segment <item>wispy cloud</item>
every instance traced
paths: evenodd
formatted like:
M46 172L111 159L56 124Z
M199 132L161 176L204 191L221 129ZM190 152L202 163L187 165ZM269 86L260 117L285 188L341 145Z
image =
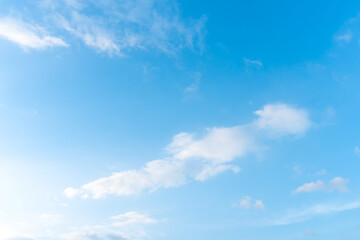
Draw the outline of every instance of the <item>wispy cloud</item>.
M186 88L185 89L185 93L194 92L198 90L199 89L199 85L202 77L202 74L200 72L196 72L193 76L193 82Z
M315 175L320 176L328 174L327 173L326 169L322 169L318 171L317 171Z
M360 156L360 149L357 145L354 149L354 153L359 156Z
M250 65L257 67L262 67L263 65L262 61L258 60L252 60L247 58L243 58L245 64L249 66L252 66Z
M63 235L61 239L66 240L128 240L121 235L116 233L86 233L78 232L74 232L72 233Z
M192 179L199 181L204 181L212 177L229 170L236 173L240 171L240 168L230 163L235 159L243 157L249 153L259 151L257 140L264 137L282 137L288 135L300 135L305 133L311 125L311 123L305 110L296 108L283 104L269 104L254 113L259 117L249 124L230 127L219 127L209 128L204 136L199 138L194 134L184 132L174 136L173 141L168 145L167 150L171 155L167 158L148 162L142 169L136 170L131 170L115 173L111 176L102 178L84 185L80 188L67 188L64 194L71 198L79 195L85 198L90 197L95 198L99 198L109 194L122 195L138 194L144 191L154 191L160 188L167 188L180 186L188 182Z
M350 42L352 40L352 36L353 36L352 32L348 31L350 32L348 32L344 34L335 36L335 40L338 42L343 43L345 42L346 43Z
M306 230L304 235L307 237L313 236L316 234L312 231L314 230L308 229Z
M43 221L47 224L53 225L62 223L63 219L64 216L60 214L43 214L39 216L40 220Z
M46 32L44 28L34 25L29 24L22 21L8 17L6 18L0 18L0 37L6 39L15 43L24 48L41 49L52 47L68 47L69 45L63 40L61 38L52 36Z
M254 200L249 196L244 196L239 202L235 202L233 205L233 207L240 207L244 209L260 209L265 210L265 207L262 201L260 200Z
M303 192L311 192L322 191L329 192L334 191L336 190L341 192L345 192L348 190L346 186L349 180L348 179L344 179L340 177L335 177L335 178L329 181L329 183L324 183L323 181L319 180L315 182L306 183L303 185L299 187L294 191L293 190L293 194L297 194Z
M114 240L137 239L144 239L149 237L149 233L145 230L145 225L158 223L159 221L151 217L147 214L135 211L131 211L116 216L110 217L111 223L107 224L90 226L85 226L77 230L67 234L63 234L60 239L69 240Z
M43 214L39 216L34 216L26 222L22 222L8 223L4 225L0 224L0 239L9 240L19 240L46 239L69 240L113 240L146 239L151 236L147 229L147 225L154 224L164 220L158 220L151 217L148 214L136 211L125 212L125 213L102 220L100 224L96 225L74 226L70 228L70 233L68 229L61 228L61 224L65 221L63 215L57 214Z
M55 0L51 2L44 0L42 7L49 11L46 17L53 20L57 28L66 30L74 36L82 40L86 45L95 49L100 52L105 52L111 54L123 55L132 50L143 50L156 49L169 54L174 54L186 48L202 52L204 48L204 27L206 20L205 16L195 19L186 19L182 18L176 2L172 0L168 1L154 0L114 1L116 0L102 1L63 1ZM90 14L88 9L96 9L96 14Z
M114 54L120 54L120 44L115 41L117 41L114 35L105 28L98 24L96 20L75 11L71 13L70 21L63 16L58 14L53 16L58 26L66 30L70 33L79 38L88 46L95 49L100 52L106 52L111 55Z
M126 213L111 217L112 220L116 220L117 221L112 224L115 226L119 226L121 227L133 224L148 224L155 223L158 221L154 219L149 217L148 214L146 214L134 211L132 211Z
M354 202L342 205L336 204L318 204L306 209L302 210L297 210L291 211L286 214L282 217L278 219L267 221L266 225L285 225L303 222L318 216L331 214L345 211L352 210L360 208L360 202L356 201L357 202Z

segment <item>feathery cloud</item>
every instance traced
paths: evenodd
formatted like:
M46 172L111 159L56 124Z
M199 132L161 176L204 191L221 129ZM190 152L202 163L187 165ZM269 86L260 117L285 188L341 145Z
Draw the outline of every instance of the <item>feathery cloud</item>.
M306 209L302 210L297 210L291 211L286 214L282 217L278 219L267 221L269 222L265 225L272 225L270 226L279 225L285 225L303 222L308 220L314 217L318 216L331 214L345 211L359 209L360 207L360 202L356 201L350 203L341 205L337 204L318 204Z
M53 1L43 1L42 7L49 11L47 18L52 19L56 27L64 30L83 41L86 45L95 49L100 52L104 52L109 54L124 55L131 50L142 50L155 49L168 54L175 54L185 48L196 50L202 52L204 48L204 26L207 18L203 16L198 19L186 19L182 18L176 1L171 0L167 1L155 0L137 0L131 1L127 0L119 1L112 0L106 1L75 1L77 0L65 1L55 0ZM89 13L88 9L97 9Z

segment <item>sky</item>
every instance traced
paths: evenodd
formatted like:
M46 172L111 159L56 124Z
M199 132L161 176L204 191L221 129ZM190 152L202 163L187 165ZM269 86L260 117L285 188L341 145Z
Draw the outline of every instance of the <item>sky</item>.
M200 239L217 240L299 240L303 239L360 240L360 98L360 1L314 1L256 0L252 1L154 0L20 0L0 0L0 240L196 240Z

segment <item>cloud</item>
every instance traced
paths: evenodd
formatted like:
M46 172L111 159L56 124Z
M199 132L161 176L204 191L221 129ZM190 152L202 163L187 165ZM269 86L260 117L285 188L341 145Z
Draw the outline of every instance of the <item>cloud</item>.
M67 47L69 46L65 41L60 38L49 35L43 28L35 25L31 25L22 21L7 17L5 18L0 18L0 37L4 38L15 43L24 48L41 49L52 47Z
M357 145L354 149L354 153L359 156L360 156L360 149Z
M285 225L303 222L308 220L314 217L318 216L331 214L345 211L352 210L360 208L360 202L356 201L357 202L354 202L342 205L336 204L318 204L311 207L303 210L298 211L300 210L291 211L286 214L282 217L278 219L268 221L266 225L272 225L270 226L279 225Z
M71 13L70 21L63 16L58 14L54 16L54 20L55 19L58 26L64 29L75 36L79 38L88 46L95 49L100 52L106 52L111 55L114 54L120 54L120 44L116 42L115 36L105 28L98 24L96 20L75 11Z
M186 88L185 87L185 92L194 92L198 90L200 82L202 75L200 72L196 72L193 77L194 79L193 83L191 84Z
M245 64L249 66L250 65L258 67L262 67L263 65L263 63L259 60L251 60L247 58L243 58Z
M166 158L147 162L143 168L136 170L131 170L114 173L111 176L102 178L86 184L79 188L68 188L64 190L65 195L71 198L79 195L83 197L101 198L109 194L113 194L119 196L137 194L145 191L150 192L154 191L160 188L165 188L176 187L187 183L192 180L203 181L227 171L231 171L238 174L240 167L230 163L235 160L243 157L250 153L259 151L258 141L263 138L269 135L269 138L303 134L310 128L310 121L307 113L304 109L299 109L283 104L269 104L264 106L261 110L255 112L258 117L252 123L230 127L218 127L208 128L205 134L199 137L198 135L184 132L175 135L172 141L166 148L170 156Z
M182 18L177 2L173 0L166 1L158 0L132 0L118 1L114 0L104 1L80 1L70 0L65 1L55 0L51 2L45 0L40 6L48 11L46 18L52 19L56 27L64 30L83 41L86 45L95 49L100 52L104 52L110 54L123 55L132 50L142 50L155 49L168 54L175 54L185 48L196 50L202 52L204 48L204 26L207 18L203 16L198 19L186 19ZM94 9L90 13L88 9Z
M72 198L80 194L82 192L79 190L74 188L68 187L70 188L66 188L64 192L64 193L68 198Z
M315 175L320 176L328 174L327 173L326 169L322 169L318 171L317 171Z
M60 239L71 240L114 240L137 239L143 239L150 236L147 232L144 227L149 224L154 224L158 222L158 220L152 218L147 214L135 211L131 211L116 216L110 217L111 223L107 224L90 226L85 226L72 232L67 234L63 234Z
M335 40L338 42L344 43L343 42L347 43L351 41L352 40L352 36L353 36L352 32L348 32L342 35L339 35L335 36Z
M315 182L306 183L303 185L299 187L294 191L293 190L293 194L297 194L303 192L313 192L320 191L331 192L336 190L340 192L345 192L348 190L346 186L349 180L348 179L344 179L340 177L335 177L335 178L329 181L329 183L324 183L323 181L319 180Z
M112 233L106 234L95 234L97 233L91 234L78 232L74 232L69 234L63 235L62 239L67 240L125 240L127 239L118 234L110 234Z
M112 224L115 226L121 227L126 226L132 224L148 224L155 223L158 221L157 220L150 218L147 214L141 213L135 211L131 211L126 213L111 217L111 219L116 220L116 222Z
M315 235L316 234L312 231L314 230L308 229L307 229L304 235L307 237L310 237Z
M25 237L18 237L14 238L10 238L7 240L34 240L36 239Z
M59 224L63 222L63 217L65 216L58 214L43 214L39 216L40 220L44 222L47 225L54 225Z
M297 175L301 175L302 173L301 166L299 165L295 165L294 167L293 165L293 170Z
M240 201L233 204L233 207L240 207L244 209L250 209L252 208L265 210L265 207L261 200L251 200L253 199L249 196L245 196Z
M259 117L256 123L259 129L268 131L272 136L277 137L281 137L285 135L292 134L302 134L306 132L310 128L311 124L306 110L300 109L292 108L285 104L271 104L264 106L264 108L255 112Z

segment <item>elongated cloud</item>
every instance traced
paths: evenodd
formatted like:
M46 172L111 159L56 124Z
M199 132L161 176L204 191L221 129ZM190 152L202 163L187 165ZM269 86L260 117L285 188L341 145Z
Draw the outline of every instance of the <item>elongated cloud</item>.
M117 221L112 224L115 226L121 227L133 224L148 224L155 223L158 221L152 218L151 218L146 214L134 211L132 211L126 213L111 217L112 220L116 220Z
M357 202L353 202L346 204L341 205L337 204L318 204L311 207L303 210L299 210L291 211L286 214L282 217L278 219L269 221L267 225L285 225L303 222L317 216L326 215L340 212L352 210L360 208L360 201L355 201Z
M46 33L44 29L37 26L34 26L21 21L10 18L2 18L0 21L0 37L4 38L17 44L25 48L42 49L50 47L66 47L69 45L60 38L52 36Z
M67 188L64 194L71 198L79 195L84 198L99 198L109 194L122 195L138 194L144 191L154 191L160 188L165 188L176 187L187 183L193 179L199 181L204 181L212 177L229 170L236 173L241 170L238 166L231 164L234 160L243 157L252 152L259 151L258 141L265 136L272 138L273 136L280 137L288 135L300 135L305 133L311 125L306 110L295 108L285 104L268 104L262 109L255 112L259 117L249 124L240 125L233 127L219 127L209 128L204 136L199 137L195 134L185 133L180 133L174 136L173 141L168 145L167 150L171 156L167 158L148 162L143 168L136 170L131 170L115 173L108 177L102 178L84 185L80 188Z
M324 183L323 181L319 180L315 182L306 183L303 185L299 187L294 191L293 190L293 194L296 194L304 192L310 192L323 191L327 192L336 191L345 192L348 190L346 186L349 180L341 178L342 177L335 177L335 178L329 181L329 183Z

